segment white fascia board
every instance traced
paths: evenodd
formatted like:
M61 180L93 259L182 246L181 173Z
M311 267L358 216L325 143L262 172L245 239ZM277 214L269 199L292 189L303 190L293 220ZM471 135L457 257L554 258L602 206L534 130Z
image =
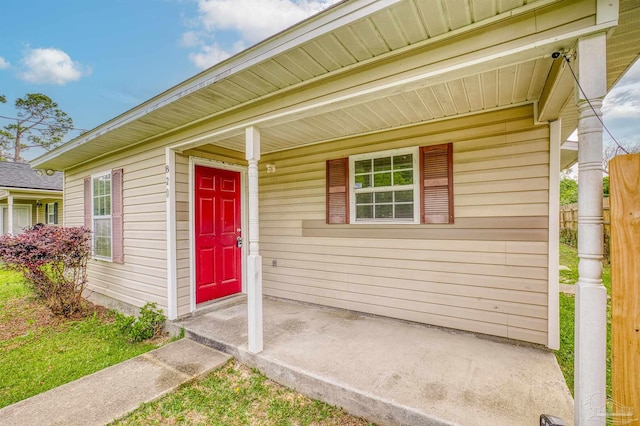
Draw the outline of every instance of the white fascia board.
M351 1L345 0L328 9L313 16L230 58L195 76L125 113L99 126L85 135L77 138L31 161L31 165L35 168L95 138L138 119L185 96L277 55L365 17L398 3L403 0L367 0Z
M171 146L172 150L183 151L194 147L203 144L205 140L212 138L223 138L238 133L251 126L260 127L275 121L284 122L329 110L339 103L343 107L349 103L356 103L366 99L375 99L381 92L399 90L403 87L437 78L445 81L469 75L468 69L483 70L487 67L498 68L527 60L548 57L558 44L568 40L575 40L580 37L602 31L610 27L608 23L589 27L544 39L513 48L507 49L489 54L479 55L475 52L456 58L454 63L443 62L440 66L433 66L423 72L408 76L400 76L382 84L370 84L340 92L289 108L226 126L182 141Z
M4 187L0 187L0 196L4 193L10 194L16 197L23 198L27 197L28 199L30 195L39 196L46 196L52 198L62 198L63 191L61 190L32 189L26 188Z

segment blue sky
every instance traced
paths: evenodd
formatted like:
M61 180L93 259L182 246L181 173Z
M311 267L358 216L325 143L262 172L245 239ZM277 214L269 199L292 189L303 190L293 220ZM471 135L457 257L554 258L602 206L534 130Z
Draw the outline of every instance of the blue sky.
M0 104L0 115L15 116L13 101L27 93L41 92L49 96L72 117L77 128L90 129L120 114L221 60L328 6L338 0L42 0L28 0L28 10L24 0L0 0L0 93L7 97L7 104ZM605 119L617 138L632 144L640 144L640 65L636 67L605 102ZM25 157L33 158L38 152L26 152ZM7 120L0 118L0 125L7 124Z

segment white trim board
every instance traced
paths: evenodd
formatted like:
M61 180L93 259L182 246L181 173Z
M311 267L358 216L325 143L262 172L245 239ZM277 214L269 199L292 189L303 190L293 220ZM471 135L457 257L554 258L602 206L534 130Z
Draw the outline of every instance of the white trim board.
M549 212L548 217L549 221L548 230L549 234L548 245L548 298L547 311L548 339L547 346L551 349L555 350L559 349L560 343L559 318L559 225L558 223L560 211L559 191L561 128L561 119L549 122L550 133L549 174Z
M241 180L241 219L242 235L243 241L248 243L249 239L248 202L248 168L244 166L217 161L199 157L189 156L189 239L190 285L189 283L190 312L192 313L198 310L195 298L195 240L194 236L195 206L194 174L196 165L239 172ZM242 249L242 293L246 293L247 283L247 266L248 244L243 244Z

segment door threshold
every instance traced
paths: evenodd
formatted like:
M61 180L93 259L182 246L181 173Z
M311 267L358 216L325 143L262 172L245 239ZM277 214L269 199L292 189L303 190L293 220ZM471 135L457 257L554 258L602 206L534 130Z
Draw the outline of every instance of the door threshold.
M213 300L206 302L201 303L197 305L195 311L192 312L192 316L197 316L205 314L211 312L219 310L232 306L246 302L247 296L245 293L238 293L221 298Z

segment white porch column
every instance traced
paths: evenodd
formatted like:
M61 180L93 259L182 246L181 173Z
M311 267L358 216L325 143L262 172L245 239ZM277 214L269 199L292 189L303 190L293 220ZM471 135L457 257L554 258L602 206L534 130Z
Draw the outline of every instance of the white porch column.
M578 230L579 280L577 284L575 319L575 391L574 420L576 425L606 425L606 290L602 283L603 236L602 201L602 163L603 159L602 126L600 122L602 100L606 93L606 33L601 34L583 38L578 41L578 78L585 95L577 88L578 124L579 151ZM586 94L591 104L584 98Z
M166 165L165 163L166 185L166 228L167 250L167 319L172 320L177 319L177 256L176 241L177 237L176 224L176 200L175 179L176 173L175 169L176 165L176 153L168 146L165 151Z
M259 252L259 208L258 185L258 162L260 158L260 130L253 126L246 129L246 157L248 161L249 225L249 252L247 264L248 330L248 350L253 354L263 351L263 317L262 294L262 258Z
M11 235L15 234L14 233L13 224L13 197L14 196L10 195L7 198L7 206L8 204L7 213L7 225L7 233Z

